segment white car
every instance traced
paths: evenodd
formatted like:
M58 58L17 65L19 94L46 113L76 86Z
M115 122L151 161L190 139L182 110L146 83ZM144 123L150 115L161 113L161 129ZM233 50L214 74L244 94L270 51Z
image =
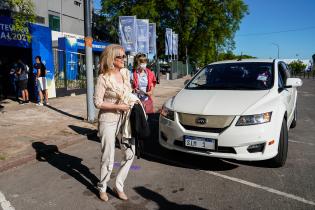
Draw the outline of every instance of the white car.
M199 71L177 95L170 99L163 105L159 121L159 143L166 148L199 155L249 161L257 161L270 159L272 166L276 167L283 166L286 160L288 148L288 129L296 126L297 116L297 88L303 84L299 78L290 78L290 73L285 63L279 60L248 59L244 60L217 62L208 65Z

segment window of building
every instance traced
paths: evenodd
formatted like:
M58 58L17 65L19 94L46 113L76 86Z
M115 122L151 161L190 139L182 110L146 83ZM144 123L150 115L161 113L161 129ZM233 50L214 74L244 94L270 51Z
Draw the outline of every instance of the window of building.
M60 31L60 17L58 16L53 15L49 15L49 28L52 30L56 31Z
M80 7L81 6L81 2L78 1L74 1L74 3L75 5Z
M37 22L35 23L45 24L45 18L41 16L36 16L35 21Z

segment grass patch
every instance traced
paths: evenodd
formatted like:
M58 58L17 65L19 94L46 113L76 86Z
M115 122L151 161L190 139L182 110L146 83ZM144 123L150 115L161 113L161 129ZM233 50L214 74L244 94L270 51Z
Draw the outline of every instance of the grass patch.
M0 156L0 160L5 160L7 158L5 156L1 155Z

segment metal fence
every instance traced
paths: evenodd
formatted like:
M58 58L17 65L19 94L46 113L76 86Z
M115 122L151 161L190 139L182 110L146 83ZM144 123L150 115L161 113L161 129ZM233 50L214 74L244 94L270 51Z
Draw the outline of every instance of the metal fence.
M306 79L304 78L309 79L314 79L315 77L315 70L310 71L306 72L307 71L299 72L297 73L293 71L291 72L292 76L292 77L296 77Z
M85 54L76 52L66 52L62 50L57 49L53 49L55 79L56 89L64 88L67 90L82 89L86 88L86 71L85 58ZM97 75L96 68L94 67L98 65L93 65L94 77L98 76ZM68 56L68 59L65 57Z
M193 72L193 68L191 64L188 64L188 69L186 64L187 63L185 63L181 61L173 61L169 63L169 64L171 68L170 77L170 79L176 79L184 77L182 76L191 75Z

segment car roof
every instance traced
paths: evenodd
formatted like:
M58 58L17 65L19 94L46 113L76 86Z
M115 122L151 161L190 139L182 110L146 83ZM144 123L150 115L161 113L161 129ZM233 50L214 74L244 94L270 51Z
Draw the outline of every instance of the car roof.
M233 63L241 63L256 62L272 63L274 62L274 59L243 59L239 60L229 60L214 62L210 64L218 64Z

